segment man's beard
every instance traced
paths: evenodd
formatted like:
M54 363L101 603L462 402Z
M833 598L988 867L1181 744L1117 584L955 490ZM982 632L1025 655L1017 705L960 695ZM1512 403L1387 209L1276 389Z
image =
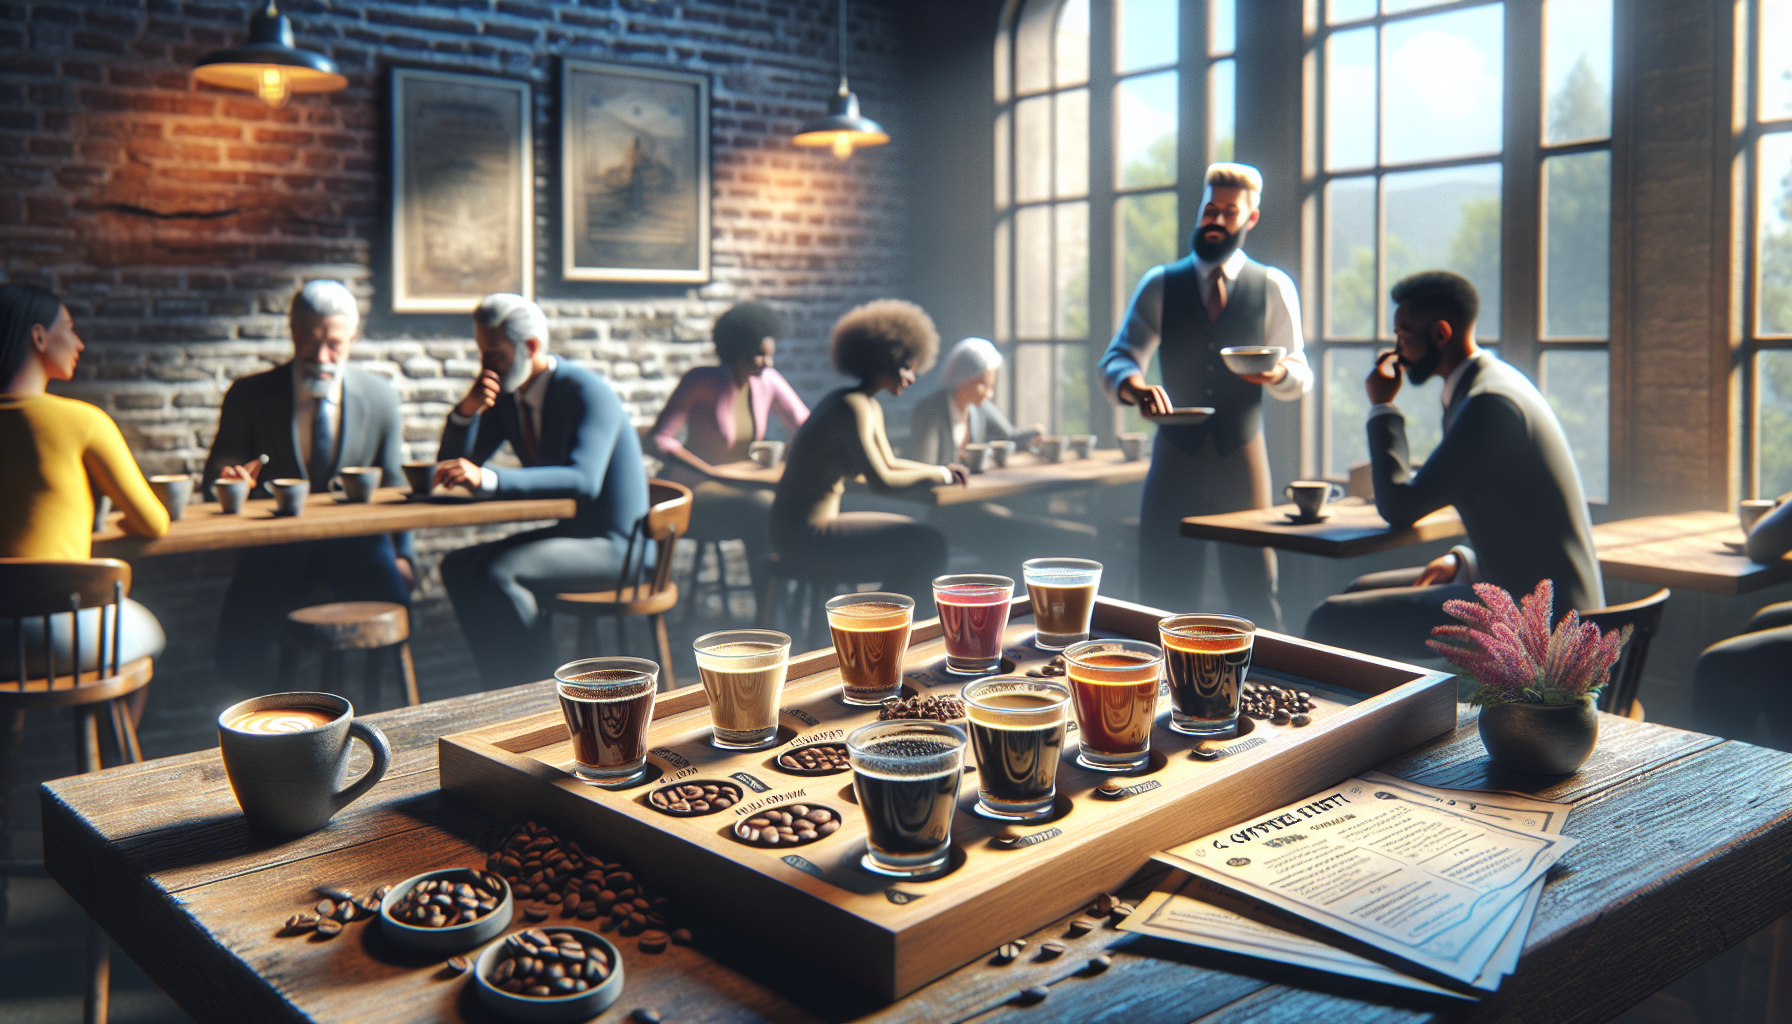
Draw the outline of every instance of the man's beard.
M1216 238L1209 233L1216 229L1223 234L1223 229L1216 225L1208 225L1198 228L1193 237L1192 248L1197 258L1206 263L1221 263L1241 247L1249 229L1242 227L1235 232Z
M1408 380L1413 386L1421 386L1433 376L1439 366L1443 354L1442 346L1434 341L1430 341L1426 353L1418 362L1409 362L1402 357L1400 361L1405 368Z
M520 390L529 379L533 369L532 361L525 353L513 348L511 361L507 367L499 373L499 388L502 393L513 394Z
M297 366L305 392L313 398L322 398L328 396L336 379L340 374L340 365L333 363L310 362L300 361Z

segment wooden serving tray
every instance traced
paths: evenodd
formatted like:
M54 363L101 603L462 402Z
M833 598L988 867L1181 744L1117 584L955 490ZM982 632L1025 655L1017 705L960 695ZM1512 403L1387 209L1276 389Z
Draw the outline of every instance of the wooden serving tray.
M1249 679L1308 690L1318 706L1304 729L1255 721L1249 733L1227 741L1198 741L1167 730L1167 697L1163 699L1150 772L1131 778L1121 799L1099 798L1094 791L1108 776L1075 765L1074 721L1058 776L1060 818L1026 827L990 821L973 813L977 787L970 753L953 828L953 870L929 881L891 880L860 868L866 826L852 795L851 773L802 778L775 767L778 754L805 743L834 739L876 718L876 711L842 704L833 650L792 657L783 702L783 746L756 753L726 753L711 747L707 700L700 685L660 695L650 738L650 782L618 792L585 785L572 776L569 733L557 712L440 737L440 786L504 819L538 818L629 864L662 891L696 902L730 924L894 1000L1119 886L1154 853L1298 799L1455 728L1456 692L1452 676L1259 631ZM759 809L795 802L825 806L842 814L843 826L829 837L798 847L754 848L732 839L732 825ZM671 817L647 803L651 790L680 778L736 780L744 793L741 804L704 817ZM916 624L905 666L911 689L954 695L965 680L945 674L938 619ZM1101 597L1093 620L1097 634L1155 640L1159 611ZM1016 600L1006 645L1020 672L1053 656L1031 647L1030 602Z

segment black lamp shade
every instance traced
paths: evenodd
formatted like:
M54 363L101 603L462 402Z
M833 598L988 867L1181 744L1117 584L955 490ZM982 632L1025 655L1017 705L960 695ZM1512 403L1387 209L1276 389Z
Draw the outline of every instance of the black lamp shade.
M296 48L291 22L271 5L251 15L249 41L241 46L213 52L203 57L193 71L194 80L221 87L255 92L272 105L283 103L288 93L330 92L345 88L348 83L331 60L320 53Z
M837 157L844 159L856 149L888 143L891 139L878 123L860 115L856 94L845 90L831 99L827 116L805 123L792 139L793 145L814 147L831 147Z

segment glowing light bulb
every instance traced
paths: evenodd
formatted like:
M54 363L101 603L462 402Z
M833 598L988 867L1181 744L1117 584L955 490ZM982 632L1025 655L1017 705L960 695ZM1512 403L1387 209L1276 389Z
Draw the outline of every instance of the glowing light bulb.
M276 67L267 67L262 69L257 81L256 92L260 99L270 107L278 107L284 104L290 95L290 86L284 69Z
M850 134L846 132L838 132L833 135L832 146L833 155L840 160L847 160L855 150Z

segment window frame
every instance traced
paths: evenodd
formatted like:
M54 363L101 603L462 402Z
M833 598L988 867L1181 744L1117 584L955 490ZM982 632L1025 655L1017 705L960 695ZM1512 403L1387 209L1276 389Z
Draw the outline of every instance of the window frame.
M1736 340L1736 368L1740 378L1739 452L1740 488L1743 497L1777 497L1761 493L1762 414L1760 360L1764 352L1792 350L1792 331L1778 335L1763 331L1759 320L1762 268L1759 256L1761 217L1761 143L1769 136L1792 135L1792 113L1763 122L1761 115L1761 0L1746 0L1736 26L1735 141L1738 219L1739 334Z

